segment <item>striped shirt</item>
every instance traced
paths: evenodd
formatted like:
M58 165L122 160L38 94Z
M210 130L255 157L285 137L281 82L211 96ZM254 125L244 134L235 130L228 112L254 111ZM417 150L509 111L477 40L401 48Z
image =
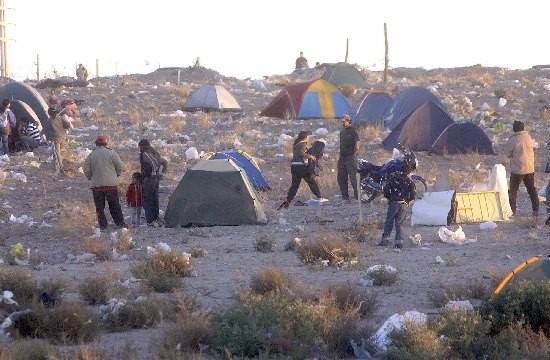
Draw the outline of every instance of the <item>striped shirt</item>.
M28 136L32 138L38 142L40 142L41 138L40 130L38 128L33 122L29 123L25 129L25 133L27 137Z

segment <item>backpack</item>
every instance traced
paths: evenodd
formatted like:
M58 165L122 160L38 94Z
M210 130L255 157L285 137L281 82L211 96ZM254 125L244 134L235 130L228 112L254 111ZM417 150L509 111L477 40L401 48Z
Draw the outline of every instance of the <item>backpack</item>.
M323 157L324 153L325 143L322 141L315 141L310 149L307 150L307 153L312 155L316 157L316 160L309 160L307 166L306 164L306 169L308 177L310 177L314 175L319 176L322 169L318 161Z

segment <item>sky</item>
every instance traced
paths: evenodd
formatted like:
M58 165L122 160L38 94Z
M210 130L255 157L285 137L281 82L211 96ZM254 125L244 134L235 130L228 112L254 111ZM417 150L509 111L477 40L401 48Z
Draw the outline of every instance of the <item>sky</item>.
M199 56L201 65L227 76L245 79L292 72L299 53L303 51L310 64L345 61L346 40L349 44L348 62L376 70L384 69L384 22L387 26L389 67L445 68L476 65L505 67L512 69L525 69L538 64L550 64L550 49L548 45L550 2L539 0L508 1L478 0L447 1L414 0L340 0L333 2L306 0L280 0L276 1L248 0L158 0L148 2L131 0L4 0L6 7L9 76L17 80L36 79L38 57L40 80L57 74L75 76L75 68L80 62L86 67L91 77L151 72L160 67L190 67Z

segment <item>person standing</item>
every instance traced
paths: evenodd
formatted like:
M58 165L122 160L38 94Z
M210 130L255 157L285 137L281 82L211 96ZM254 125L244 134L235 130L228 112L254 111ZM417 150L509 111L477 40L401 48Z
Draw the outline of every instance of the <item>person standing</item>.
M403 249L403 241L402 226L406 218L409 203L415 199L416 195L416 188L414 183L408 176L413 170L411 166L403 164L401 170L392 174L388 182L384 188L384 195L388 200L388 206L385 223L384 223L382 239L378 246L388 246L389 239L395 222L395 234L394 249Z
M143 179L143 207L145 214L146 221L149 226L154 226L155 222L159 223L159 183L161 176L159 172L166 173L168 164L168 161L159 154L157 150L153 148L148 139L141 139L138 144L140 153L140 158L141 172Z
M0 155L9 155L9 149L8 142L10 130L10 126L6 113L0 107Z
M304 70L309 68L308 63L308 61L304 56L303 52L300 52L300 56L296 59L295 64L295 70Z
M90 186L92 191L99 226L101 231L107 230L108 223L104 211L105 205L105 201L107 201L110 213L114 223L119 227L127 228L121 208L118 193L119 177L123 170L123 164L118 154L113 150L107 147L108 139L107 135L99 135L95 142L96 147L88 156L84 162L83 169L85 175L91 182Z
M56 94L56 92L54 88L53 87L50 91L50 94L48 100L48 106L52 108L58 110L60 106L59 100Z
M508 140L505 147L505 154L510 160L510 175L509 198L510 206L514 216L516 214L517 202L517 192L522 181L525 185L531 201L533 216L538 216L539 208L539 201L537 191L535 187L534 172L534 142L529 134L524 128L524 123L520 121L513 121L513 129L514 133Z
M88 76L88 72L86 68L81 64L79 64L77 69L76 70L76 74L77 80L82 81L87 81Z
M339 158L337 164L337 180L343 200L350 201L348 189L348 178L353 189L355 199L359 198L357 187L357 181L356 177L357 171L357 157L359 149L359 133L351 124L350 116L346 114L342 119L342 124L344 129L340 132L340 147Z
M131 215L131 221L132 225L141 226L141 217L143 202L143 180L142 176L140 172L136 172L132 174L132 183L128 186L126 194L127 204L132 210Z
M49 125L50 129L48 134L52 141L53 158L54 166L54 171L59 173L64 174L62 151L67 137L67 131L71 128L71 124L69 120L64 117L57 115L57 111L53 108L49 108L48 113L50 117Z
M2 102L2 108L3 108L8 120L9 126L8 143L8 147L10 152L16 152L16 145L19 141L19 133L17 127L17 119L15 115L11 109L11 101L8 99L4 99Z
M298 190L302 180L306 181L311 191L318 199L322 199L320 189L314 174L309 174L307 166L309 161L315 161L316 157L308 152L308 148L307 147L310 133L307 131L300 131L293 145L293 157L291 161L291 184L286 197L277 210L280 210L284 208L288 208L295 196Z

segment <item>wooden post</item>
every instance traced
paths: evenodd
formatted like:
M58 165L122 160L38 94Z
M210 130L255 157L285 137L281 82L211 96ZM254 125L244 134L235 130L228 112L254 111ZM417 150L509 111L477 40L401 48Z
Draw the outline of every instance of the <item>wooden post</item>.
M359 211L359 224L362 226L364 224L362 208L361 195L361 191L360 174L358 173L356 174L357 184L358 203Z
M179 68L177 71L177 83L178 87L180 85L180 81L181 71Z
M385 86L387 83L387 75L389 59L388 54L388 44L387 29L387 25L388 24L384 23L384 28L385 48L385 64L384 69L383 82Z
M348 61L349 45L349 38L347 38L346 41L346 48L345 59L345 63L349 62Z
M96 58L96 78L99 78L99 60L100 59Z
M40 65L39 54L37 54L36 59L36 71L37 81L40 81Z

